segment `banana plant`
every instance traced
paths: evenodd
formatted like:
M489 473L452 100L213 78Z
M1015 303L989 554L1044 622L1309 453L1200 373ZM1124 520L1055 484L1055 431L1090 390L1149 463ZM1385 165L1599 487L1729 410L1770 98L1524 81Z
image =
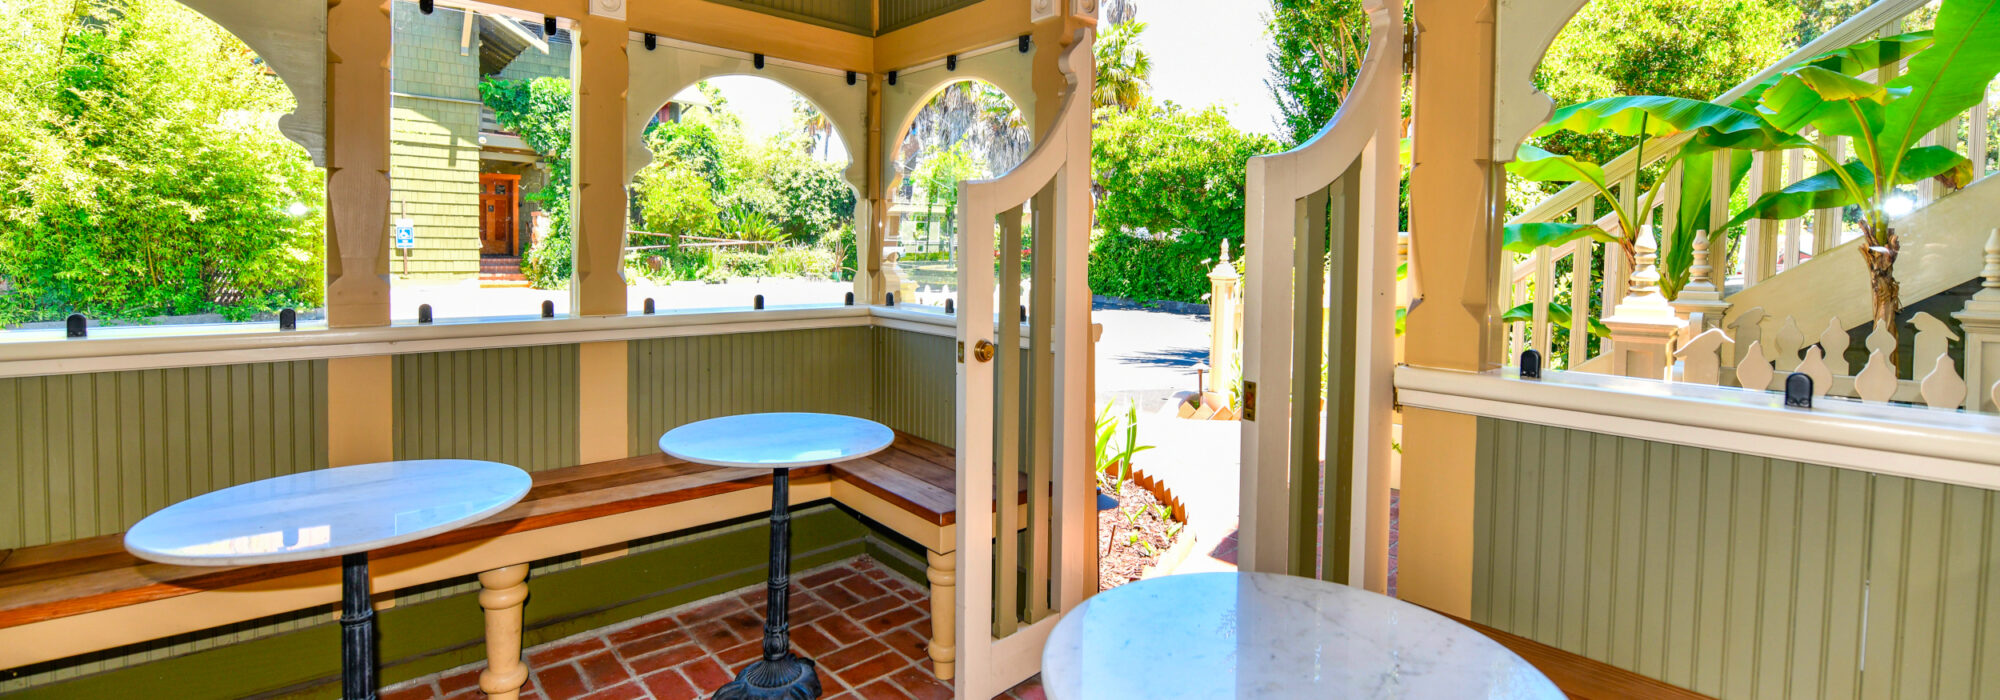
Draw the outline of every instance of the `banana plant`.
M1898 186L1935 178L1950 189L1965 185L1973 173L1970 160L1944 146L1919 146L1919 140L1983 100L1987 87L2000 72L2000 0L1942 0L1932 32L1902 36L1894 51L1912 51L1905 72L1883 86L1859 79L1837 65L1807 63L1779 74L1756 97L1756 110L1772 127L1815 152L1823 164L1837 162L1827 150L1799 136L1806 131L1853 138L1857 157L1775 192L1764 194L1731 219L1729 227L1751 219L1780 220L1799 217L1819 208L1858 206L1865 240L1860 252L1870 277L1875 321L1894 324L1901 307L1900 290L1893 274L1901 244L1887 208ZM1861 52L1890 50L1876 42L1863 44Z

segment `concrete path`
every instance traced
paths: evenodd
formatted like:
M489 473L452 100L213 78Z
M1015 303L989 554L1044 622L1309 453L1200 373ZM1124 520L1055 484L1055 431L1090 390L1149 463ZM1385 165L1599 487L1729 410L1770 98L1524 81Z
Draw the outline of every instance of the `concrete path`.
M1093 320L1104 325L1105 333L1097 348L1097 400L1138 400L1143 413L1154 411L1176 392L1196 390L1197 377L1192 368L1196 363L1208 361L1209 321L1205 314L1179 314L1122 304L1099 302L1093 308Z

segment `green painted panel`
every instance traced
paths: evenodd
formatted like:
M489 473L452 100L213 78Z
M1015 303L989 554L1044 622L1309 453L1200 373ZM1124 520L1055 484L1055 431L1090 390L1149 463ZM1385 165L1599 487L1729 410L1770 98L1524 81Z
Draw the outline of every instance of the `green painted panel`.
M880 32L885 33L897 30L946 13L976 4L980 0L880 0Z
M394 454L397 459L472 459L496 461L535 471L574 466L579 462L579 350L577 345L543 346L399 355L393 359L394 403Z
M873 35L873 20L871 3L854 0L707 0L713 3L746 9L766 14L865 35Z
M130 371L0 379L0 549L37 545L122 532L147 514L194 495L261 478L325 467L326 463L326 366L324 360Z
M839 328L697 336L631 341L628 354L630 385L628 396L630 455L657 453L657 440L664 432L689 422L738 413L778 411L808 411L870 417L872 376L870 329L866 327Z
M2000 574L2000 494L1990 491L1496 419L1480 419L1477 467L1472 616L1477 621L1721 699L2000 697Z
M872 328L875 419L894 428L946 446L956 446L956 375L957 370L956 345L954 338L886 328Z

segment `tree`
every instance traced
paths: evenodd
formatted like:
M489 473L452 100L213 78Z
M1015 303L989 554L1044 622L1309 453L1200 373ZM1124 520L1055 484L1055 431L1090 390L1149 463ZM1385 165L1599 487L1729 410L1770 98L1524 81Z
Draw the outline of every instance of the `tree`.
M209 312L236 320L288 306L311 307L323 304L323 179L304 151L277 132L276 117L295 107L289 92L238 39L181 4L164 0L85 0L72 3L34 2L12 6L0 28L0 290L0 323L53 320L73 311L111 320Z
M1279 126L1294 144L1303 142L1328 125L1356 81L1367 48L1370 26L1360 0L1273 0L1269 28L1273 42L1269 57L1272 77L1265 81L1279 108Z
M495 112L496 120L504 127L518 134L529 147L541 155L543 165L549 169L547 184L540 190L526 195L529 200L537 203L550 217L549 233L536 239L522 262L524 271L537 288L548 289L567 286L573 272L572 143L574 93L569 79L546 77L523 81L488 77L479 86L483 102Z
M1120 112L1136 109L1145 101L1150 90L1151 58L1141 46L1140 37L1147 27L1146 23L1133 21L1110 26L1098 37L1094 46L1096 69L1093 87L1093 102L1095 107L1116 107Z

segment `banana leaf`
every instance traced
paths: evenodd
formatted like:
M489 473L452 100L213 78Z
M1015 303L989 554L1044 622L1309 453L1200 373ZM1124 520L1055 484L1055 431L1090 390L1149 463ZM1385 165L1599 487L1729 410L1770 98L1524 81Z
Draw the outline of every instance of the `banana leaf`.
M1840 207L1858 203L1831 168L1776 192L1767 193L1729 221L1723 228L1729 228L1752 219L1782 220L1800 217L1818 209ZM1908 184L1935 177L1951 189L1969 183L1972 176L1972 164L1966 157L1945 146L1928 146L1910 150L1902 161L1900 170L1892 185ZM1857 158L1841 166L1860 188L1872 192L1875 181L1874 173Z
M1689 131L1702 131L1704 147L1754 148L1776 141L1781 135L1769 129L1762 118L1750 112L1722 105L1683 98L1660 96L1620 96L1590 101L1558 109L1549 122L1533 133L1538 137L1562 131L1589 133L1608 131L1628 136L1666 136Z
M1688 282L1696 233L1706 230L1716 230L1711 224L1714 174L1714 160L1718 152L1688 154L1683 160L1683 179L1674 211L1675 223L1671 235L1661 248L1660 268L1663 293L1670 299L1677 298L1678 291ZM1730 166L1727 192L1734 192L1749 170L1752 162L1752 152L1745 150L1730 150L1722 152L1727 154ZM1718 246L1711 255L1720 255L1721 250Z
M1877 139L1879 152L1889 165L1881 169L1900 173L1904 170L1896 164L1916 153L1910 149L1918 140L1983 100L1989 84L2000 71L2000 0L1944 0L1939 8L1933 31L1934 45L1910 58L1905 73L1891 82L1889 88L1910 90L1907 96L1889 101L1885 108L1884 122Z
M1559 247L1585 237L1607 242L1617 242L1621 239L1592 224L1536 222L1534 223L1508 224L1503 227L1503 248L1507 251L1524 254L1531 253L1541 247Z
M1922 31L1860 42L1827 52L1802 61L1798 65L1815 67L1850 76L1856 76L1908 57L1932 45L1933 39L1932 32ZM1774 86L1788 74L1780 72L1765 79L1729 104L1738 109L1748 111L1756 110L1765 91Z
M1556 154L1530 144L1523 143L1518 149L1516 159L1505 166L1508 172L1530 181L1541 182L1561 182L1588 181L1603 190L1607 185L1604 172L1601 166L1566 155Z
M1566 329L1572 329L1572 310L1567 304L1551 303L1548 308L1549 321L1554 325ZM1503 314L1502 322L1531 322L1533 318L1533 302L1514 307ZM1587 318L1590 336L1610 337L1609 328L1596 318Z

